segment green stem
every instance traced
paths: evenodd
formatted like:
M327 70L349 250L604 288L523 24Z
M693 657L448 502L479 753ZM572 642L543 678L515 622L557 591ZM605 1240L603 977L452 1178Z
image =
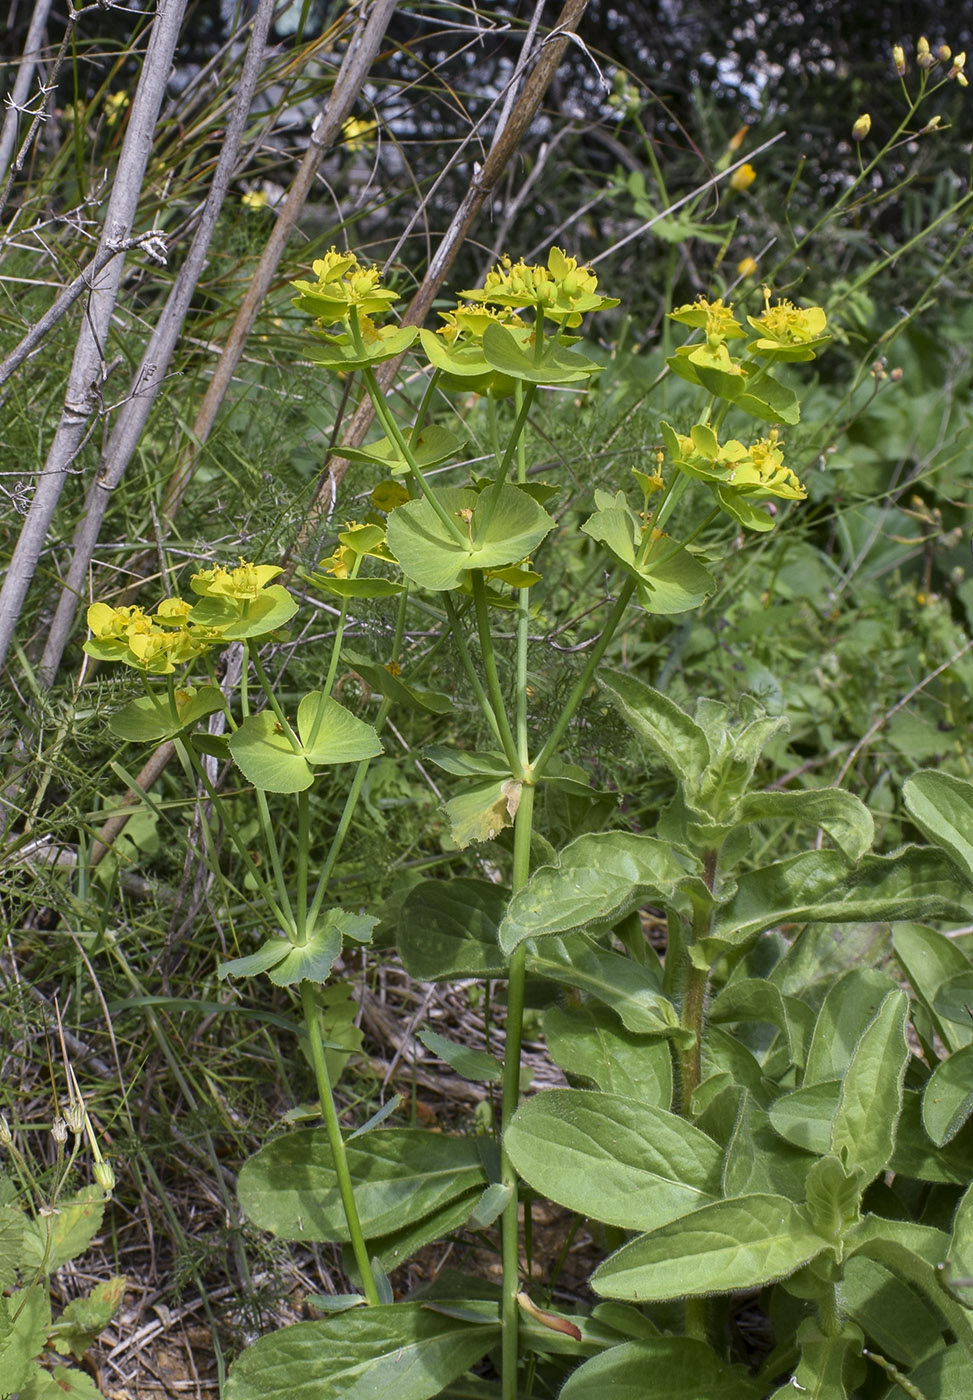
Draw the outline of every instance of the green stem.
M392 438L408 465L412 477L425 499L431 506L453 541L466 549L469 544L468 539L455 520L444 508L435 491L428 485L407 441L386 402L373 369L369 365L363 369L363 379L378 417L388 436Z
M500 727L493 708L480 680L472 661L467 640L461 625L461 617L449 592L442 595L448 619L450 633L459 653L464 672L482 713L490 726L498 742L501 742Z
M369 1304L376 1305L380 1300L369 1258L355 1199L345 1145L328 1072L313 984L306 980L301 983L301 1000L308 1036L312 1063L319 1094L321 1113L325 1123L353 1254L358 1268L366 1298Z
M511 766L511 774L516 778L523 778L523 768L506 712L506 707L498 675L490 625L485 578L482 570L476 569L471 571L471 577L478 634L486 679L489 702L496 720L500 740L506 757Z
M519 1286L519 1218L518 1177L501 1141L501 1181L511 1192L501 1219L501 1251L503 1272L501 1400L517 1400L517 1388L519 1311L516 1296ZM512 956L508 974L507 1016L502 1091L502 1131L506 1130L519 1102L526 972L526 945L522 943ZM525 884L529 875L535 786L524 784L515 821L512 887L514 893Z
M532 765L532 772L536 781L541 777L547 764L556 753L562 738L588 690L597 669L624 615L635 589L637 580L629 574L622 585L612 611L601 635L589 654L585 666L571 691L554 727Z

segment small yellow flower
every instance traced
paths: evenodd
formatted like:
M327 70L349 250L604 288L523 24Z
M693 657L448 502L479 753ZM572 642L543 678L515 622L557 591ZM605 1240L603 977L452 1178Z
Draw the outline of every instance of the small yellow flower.
M936 56L940 61L946 62L952 57L950 46L944 43L937 47Z
M746 256L737 263L737 274L742 277L753 277L757 273L758 265L755 259L751 256Z
M730 187L737 192L743 192L750 188L756 179L756 171L750 163L745 163L732 174L729 181Z
M597 294L597 277L590 267L583 266L556 247L550 250L547 266L525 264L522 259L514 264L507 254L486 276L483 287L460 292L461 297L514 309L533 307L537 313L566 327L580 326L584 314L618 305L618 300Z
M436 331L450 346L459 341L463 342L480 340L486 328L492 321L514 329L526 329L526 324L521 317L506 306L495 308L482 303L473 303L469 306L457 306L451 311L438 313L446 324Z
M280 566L251 564L240 558L238 568L228 569L218 565L208 569L201 570L192 576L190 583L193 592L202 597L226 597L241 602L249 602L256 598L266 585L283 572Z
M738 129L731 138L728 144L728 151L733 152L739 150L749 130L749 125L745 124Z
M863 141L868 135L871 129L871 116L867 113L863 113L854 123L852 129L852 138L857 142Z
M252 190L245 193L241 199L241 204L246 208L253 211L258 211L266 207L268 203L268 197L266 192L258 190Z
M916 60L919 67L925 70L927 70L933 66L936 60L931 52L928 40L925 36L921 36L917 43Z
M362 267L353 253L340 253L333 247L323 258L313 261L312 270L318 282L296 281L291 284L301 294L293 300L295 306L311 315L323 325L349 320L354 308L364 317L385 313L399 295L380 286L380 269Z
M123 92L117 92L109 95L105 100L104 109L106 122L110 127L117 124L130 102L128 95Z
M966 55L965 50L953 57L952 65L947 75L948 79L958 79L966 75L963 71L965 67Z
M895 69L897 75L901 77L906 73L906 62L904 49L902 45L897 44L893 46L893 62Z
M787 300L779 300L775 307L770 304L770 288L764 288L765 308L760 317L747 316L749 324L759 333L759 338L752 343L752 348L759 353L791 349L792 353L784 358L813 358L814 350L825 336L827 317L823 307L800 308Z
M713 348L729 339L745 337L746 333L733 313L732 305L725 305L721 297L711 302L700 296L695 303L683 305L668 313L669 319L705 331L708 344Z
M345 146L352 151L364 149L370 145L378 130L378 122L373 119L348 118L342 125L342 131Z

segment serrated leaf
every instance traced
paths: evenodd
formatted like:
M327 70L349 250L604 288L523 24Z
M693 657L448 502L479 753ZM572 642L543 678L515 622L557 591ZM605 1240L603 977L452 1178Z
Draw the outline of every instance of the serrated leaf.
M263 1338L242 1353L232 1367L224 1391L224 1400L390 1400L428 1400L468 1369L499 1341L499 1324L458 1320L438 1313L415 1301L352 1310L317 1322L298 1323Z
M51 1325L51 1307L49 1290L44 1287L35 1287L6 1295L0 1294L0 1385L9 1392L15 1392L28 1383L36 1364L34 1358L40 1355L44 1349Z
M755 1194L708 1204L624 1246L596 1269L590 1284L597 1294L639 1302L661 1301L690 1296L698 1297L754 1288L789 1275L821 1252L826 1243L813 1230L804 1212L786 1198L770 1194Z
M26 1219L23 1211L17 1206L4 1204L0 1208L0 1290L11 1288L16 1282L18 1271L24 1262L23 1257Z
M628 1229L651 1229L719 1196L722 1153L720 1146L679 1116L617 1096L590 1090L549 1090L523 1103L514 1115L503 1142L516 1170L537 1191L579 1213Z
M105 1197L100 1187L93 1185L59 1202L54 1210L26 1223L23 1252L23 1264L25 1268L37 1269L49 1274L84 1251L100 1227L104 1213Z
M127 1284L126 1276L116 1276L95 1285L87 1296L72 1299L63 1310L53 1331L52 1345L60 1354L69 1353L80 1359L100 1333L106 1328L122 1302Z

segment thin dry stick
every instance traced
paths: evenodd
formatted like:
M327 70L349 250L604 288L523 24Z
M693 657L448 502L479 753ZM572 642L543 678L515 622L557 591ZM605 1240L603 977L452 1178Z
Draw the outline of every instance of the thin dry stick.
M133 456L163 382L207 256L212 236L232 177L262 67L267 36L275 7L275 0L260 0L233 108L212 181L192 243L134 376L131 392L118 417L102 461L87 494L85 509L77 525L72 543L71 561L38 670L41 685L48 686L54 678L74 623L76 607L111 496Z
M19 123L18 118L25 109L35 70L41 55L48 17L53 0L36 0L25 44L23 57L18 69L13 88L7 99L7 109L0 134L0 182L6 178L16 142Z
M375 0L366 23L358 28L352 38L325 108L315 117L304 158L291 185L233 325L193 425L192 438L168 484L159 514L171 523L193 475L201 449L207 439L241 357L247 339L313 183L323 154L336 138L365 81L396 6L396 0Z
M0 593L0 668L4 662L69 469L83 445L93 413L98 404L109 326L115 309L124 260L121 256L111 259L92 285L85 317L80 330L60 420ZM187 0L169 0L157 16L153 26L105 216L100 249L129 237L136 213L155 127L172 63Z
M587 7L587 0L565 0L557 25L544 41L536 62L507 121L497 133L483 166L475 171L471 185L433 257L423 281L402 318L402 325L422 324L481 207L519 146L546 92L566 48ZM298 556L306 549L318 528L322 517L330 513L339 485L350 464L346 458L334 457L315 495L302 527L288 553L288 574L292 573ZM345 440L349 446L360 446L375 415L371 400L366 395L353 417ZM393 381L403 357L382 364L377 377L383 390Z

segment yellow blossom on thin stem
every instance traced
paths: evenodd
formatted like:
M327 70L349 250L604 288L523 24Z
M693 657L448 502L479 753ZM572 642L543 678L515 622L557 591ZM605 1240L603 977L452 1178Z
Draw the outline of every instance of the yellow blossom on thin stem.
M758 265L754 257L747 255L738 262L736 270L738 275L742 277L753 277L756 273L758 269Z
M474 303L469 306L456 306L451 311L438 313L445 324L436 331L450 346L459 341L473 341L481 339L487 325L493 322L515 329L522 330L528 328L522 318L509 308L504 306L497 308L481 303Z
M867 113L863 113L854 123L852 129L852 139L859 143L867 137L871 129L871 116Z
M817 306L802 308L785 299L779 299L776 305L771 305L769 288L764 287L765 308L759 317L747 316L748 322L759 334L759 338L751 344L756 353L770 353L790 349L792 353L788 358L813 358L814 351L825 338L827 319L824 309Z
M899 77L904 77L906 70L906 62L904 49L902 45L897 44L893 46L893 62L896 73Z
M571 328L580 325L584 314L618 305L618 299L602 296L597 291L597 276L590 267L585 266L556 247L550 250L547 266L526 264L521 260L514 264L507 254L485 277L483 287L461 291L459 295L464 298L514 309L534 308L536 314Z
M749 162L744 164L734 171L729 180L730 187L737 192L747 191L756 179L756 171Z
M268 196L265 191L252 190L245 193L241 198L241 204L246 208L253 211L258 211L266 207L268 203Z
M721 297L711 302L700 296L695 303L685 304L668 313L669 318L681 324L704 330L708 344L713 347L729 339L745 337L746 333L734 314L731 304L724 304Z
M205 597L225 597L240 602L253 601L268 583L283 572L280 566L251 564L241 558L237 567L230 570L218 565L197 572L191 579L191 588L197 595Z
M924 70L927 70L933 66L936 60L931 52L928 40L925 36L921 36L917 43L916 57L917 65Z
M379 268L364 268L353 253L340 253L333 247L324 257L313 262L311 267L317 282L300 280L292 283L300 295L294 299L294 305L312 316L324 326L349 320L354 309L361 317L385 313L399 295L381 286L381 274Z

